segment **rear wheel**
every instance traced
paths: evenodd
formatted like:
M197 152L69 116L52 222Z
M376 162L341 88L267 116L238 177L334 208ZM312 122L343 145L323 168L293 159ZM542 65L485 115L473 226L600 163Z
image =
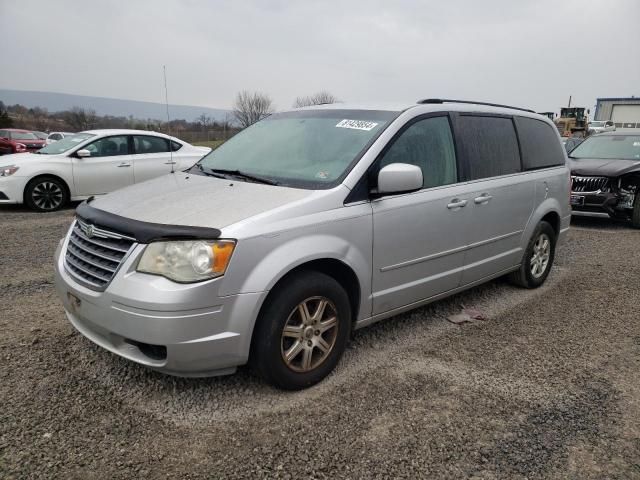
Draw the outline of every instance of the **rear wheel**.
M521 267L510 275L510 280L517 285L527 288L536 288L543 284L549 274L551 268L554 260L557 237L554 229L548 222L542 221L537 226L530 240L522 260Z
M46 212L56 211L64 206L69 200L69 196L65 183L55 177L43 176L33 180L26 186L24 198L26 204L32 209L37 211Z
M265 380L277 387L289 390L296 390L308 387L320 381L332 371L344 352L351 329L351 313L349 299L345 291L337 281L321 272L303 271L294 274L279 285L269 298L260 316L254 332L251 359L252 366Z

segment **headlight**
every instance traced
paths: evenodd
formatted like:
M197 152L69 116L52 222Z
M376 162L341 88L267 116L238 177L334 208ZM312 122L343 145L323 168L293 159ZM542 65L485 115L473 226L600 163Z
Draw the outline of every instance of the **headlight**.
M0 167L0 177L7 177L13 175L20 168L14 165L4 167Z
M137 267L137 271L152 274L160 275L177 282L188 283L210 279L223 275L226 270L235 246L235 241L229 240L211 241L203 240L195 241L181 241L155 242L148 245L145 249Z

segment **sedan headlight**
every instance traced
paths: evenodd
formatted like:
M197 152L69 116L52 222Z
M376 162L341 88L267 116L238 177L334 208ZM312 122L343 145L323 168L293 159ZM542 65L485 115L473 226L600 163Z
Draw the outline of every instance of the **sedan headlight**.
M12 175L19 170L19 167L18 167L14 165L9 165L11 166L0 167L0 177L7 177Z
M179 241L155 242L148 245L145 249L137 267L137 271L151 274L160 275L177 282L188 283L206 280L224 275L235 247L235 241L229 240L210 241L206 240L197 240L195 241Z

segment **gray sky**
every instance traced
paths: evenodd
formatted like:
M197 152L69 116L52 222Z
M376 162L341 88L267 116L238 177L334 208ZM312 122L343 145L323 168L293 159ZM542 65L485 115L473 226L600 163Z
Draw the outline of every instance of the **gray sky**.
M295 97L326 89L343 100L358 102L414 101L426 97L470 99L525 106L540 111L558 111L573 94L574 104L592 108L597 97L640 95L640 0L531 0L450 0L428 1L353 0L331 1L260 0L225 1L169 0L88 1L84 0L0 0L0 44L4 53L0 75L0 88L48 91L149 101L163 101L162 64L167 64L170 103L229 108L237 91L245 89L267 92L280 110L290 107Z

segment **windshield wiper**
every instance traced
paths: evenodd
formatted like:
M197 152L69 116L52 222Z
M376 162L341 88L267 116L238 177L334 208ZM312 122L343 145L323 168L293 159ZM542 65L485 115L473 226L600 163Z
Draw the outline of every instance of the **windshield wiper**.
M223 178L226 176L231 176L239 178L242 178L259 183L271 185L278 185L278 182L267 178L243 172L239 170L217 169L210 168L205 171L203 166L201 168L203 172L211 174L215 176L219 176Z

